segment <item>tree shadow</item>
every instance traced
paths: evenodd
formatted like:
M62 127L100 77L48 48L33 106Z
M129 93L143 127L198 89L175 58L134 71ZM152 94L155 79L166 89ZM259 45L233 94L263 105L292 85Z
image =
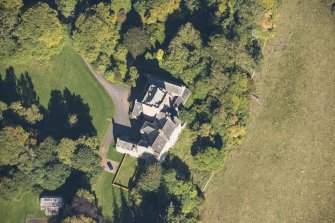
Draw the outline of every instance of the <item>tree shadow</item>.
M23 73L25 74L21 74L21 75L17 82L18 87L17 85L18 92L20 99L21 103L25 106L30 106L34 104L38 106L40 105L39 98L37 95L36 91L34 90L34 86L31 78L27 72Z
M90 115L90 110L88 104L84 103L80 95L75 94L70 92L69 88L65 88L63 92L58 90L53 90L51 93L51 97L48 104L48 114L45 126L47 132L56 139L60 139L66 137L73 139L77 139L80 135L91 136L95 136L97 132L92 123L92 118Z
M186 163L177 156L175 155L169 154L167 158L163 164L162 164L165 169L175 169L177 173L177 178L181 179L190 180L191 174L189 167Z
M13 102L18 101L19 97L17 87L17 79L14 70L14 69L12 66L8 68L7 67L5 77L2 81L2 77L0 73L0 100L8 104L12 103Z
M130 28L137 27L142 27L143 25L142 19L141 18L138 12L133 8L126 14L127 18L123 24L122 23L121 34L122 34L126 33Z
M223 148L224 144L221 135L217 134L213 136L209 136L205 137L198 136L195 141L192 145L191 148L191 152L192 156L194 156L198 154L200 152L208 148L209 147L213 147L219 149Z
M57 189L55 190L50 191L48 190L44 190L40 195L40 197L49 196L59 196L63 198L64 199L64 203L67 204L71 202L74 198L79 188L83 188L90 191L91 189L90 183L88 178L84 172L76 170L74 170L63 185ZM64 215L61 213L53 219L52 218L50 222L60 222L60 218Z
M30 76L27 72L21 74L19 79L17 79L15 72L12 66L8 68L7 67L6 72L5 79L3 79L0 73L0 100L8 104L13 102L20 101L23 106L29 107L34 104L39 106L39 98L34 88L34 85Z

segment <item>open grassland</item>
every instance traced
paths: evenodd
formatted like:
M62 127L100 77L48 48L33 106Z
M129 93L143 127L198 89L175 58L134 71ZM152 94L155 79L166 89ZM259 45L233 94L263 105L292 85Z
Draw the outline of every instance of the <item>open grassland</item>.
M60 54L54 56L48 61L33 61L27 64L13 65L15 73L18 77L22 73L27 72L31 77L36 91L40 99L40 103L47 108L48 102L50 98L50 94L52 90L61 90L68 88L71 92L81 96L84 102L88 104L90 109L90 114L93 119L93 124L97 131L99 138L102 139L108 127L109 123L107 119L112 118L113 112L113 105L111 100L104 90L86 67L80 56L69 46L65 46ZM0 72L3 78L5 75L5 70L9 65L0 64Z
M90 114L93 119L93 124L97 132L99 138L102 139L109 125L108 118L112 118L114 109L112 102L107 94L104 90L94 78L81 59L79 55L68 46L65 46L61 53L52 57L50 61L43 61L39 62L35 61L25 64L13 65L15 73L18 77L22 73L27 72L32 79L36 91L40 99L41 104L47 108L48 102L50 98L50 94L52 90L62 90L67 87L71 92L81 96L84 102L88 104L90 109ZM36 217L43 216L43 212L39 211L39 198L38 194L28 193L19 201L5 201L0 198L0 222L13 223L19 223L25 221L26 216ZM112 175L109 180L104 173L100 177L101 187L101 191L96 191L98 200L102 202L101 205L104 209L104 213L107 213L113 206L112 202L106 202L107 197L111 200L112 186ZM0 64L0 73L5 77L5 69L9 67L8 65Z
M256 73L256 89L262 100L260 105L253 103L248 133L240 149L229 152L224 171L215 175L206 192L206 200L202 215L202 222L335 222L335 83L335 23L329 9L320 1L312 0L300 1L296 0L292 1L282 1L279 15L277 33L275 38L267 42L264 52L264 59L261 72Z

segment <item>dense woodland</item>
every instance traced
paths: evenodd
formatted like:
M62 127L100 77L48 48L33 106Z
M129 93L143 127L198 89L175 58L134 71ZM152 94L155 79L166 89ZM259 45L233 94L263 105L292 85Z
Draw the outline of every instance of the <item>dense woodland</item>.
M107 80L132 87L141 87L138 80L142 72L149 72L178 82L187 86L193 93L179 116L188 124L177 145L178 149L192 151L192 171L217 171L223 167L227 147L238 145L246 132L250 99L253 95L253 72L258 69L262 58L261 44L274 34L277 1L273 0L107 0L50 0L40 1L0 0L0 58L7 63L26 63L32 60L48 60L51 56L60 52L64 44L70 42L74 48L94 65ZM89 112L89 108L81 98L67 90L50 92L51 97L47 108L41 106L28 74L18 77L10 67L1 79L0 110L0 170L1 174L0 195L4 198L19 196L27 189L44 193L66 189L65 179L73 178L88 185L100 171L98 151L99 145ZM141 163L132 189L119 210L115 210L115 222L195 222L199 219L198 208L204 199L199 186L192 179L192 173L185 174L176 163L187 165L190 161L180 160L177 155L171 155L163 166L152 163ZM64 222L105 222L93 194L87 188L75 191L63 213Z

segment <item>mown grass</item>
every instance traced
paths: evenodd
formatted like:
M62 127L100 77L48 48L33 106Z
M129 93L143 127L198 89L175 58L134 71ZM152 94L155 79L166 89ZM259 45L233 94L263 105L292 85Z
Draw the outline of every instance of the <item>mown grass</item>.
M115 147L114 143L112 143L109 148L107 155L107 158L116 162L121 162L122 158L123 158L124 154L117 152Z
M22 198L22 199L16 201L16 200L7 201L2 199L0 199L0 222L7 223L24 223L27 216L38 217L45 217L44 212L40 210L39 201L39 195L34 193L26 193Z
M40 103L47 108L48 102L50 98L50 94L52 90L62 90L67 87L71 92L81 96L84 102L88 104L90 109L90 114L93 119L93 124L97 132L99 138L102 139L109 125L108 119L113 116L114 108L111 99L100 85L94 78L83 62L80 56L69 46L65 46L60 54L54 56L48 61L32 61L26 64L13 65L15 73L18 77L22 73L27 72L32 79L36 91L40 99ZM0 199L0 214L1 218L0 222L13 223L17 223L24 222L26 216L38 217L42 215L39 209L39 194L28 193L19 201L4 201ZM101 206L105 209L103 212L108 213L113 207L112 203L104 201L107 199L113 199L111 190L112 186L111 180L113 177L108 177L103 174L100 176L103 188L98 188L97 196L98 200L102 202ZM0 72L4 79L5 71L10 66L5 64L0 64Z
M136 170L137 166L137 159L133 157L127 155L124 159L124 160L121 167L120 166L119 172L114 182L122 185L126 187L128 187Z
M112 101L104 90L86 67L81 58L70 46L66 45L59 55L55 55L48 61L32 61L26 64L13 65L15 73L18 76L26 71L31 77L36 91L40 99L40 103L47 108L48 102L50 98L50 94L52 90L61 90L68 88L73 93L80 95L83 99L84 103L88 103L90 110L90 114L93 119L93 124L97 131L99 138L102 139L108 127L109 123L107 119L111 119L113 115L114 109ZM0 72L4 79L5 73L5 69L10 66L5 64L0 64Z
M119 207L123 201L121 200L129 198L128 197L128 193L119 188L113 186L113 181L114 175L106 172L104 172L99 176L97 180L93 186L93 190L95 191L96 196L98 200L99 207L103 208L102 209L102 212L105 218L110 221L113 222L114 211Z
M238 150L230 151L223 171L215 175L205 194L206 200L202 215L202 222L335 222L335 155L334 151L335 139L335 123L334 119L335 109L335 62L335 38L334 19L331 15L331 10L324 5L323 1L281 1L276 37L266 43L262 71L256 74L255 81L257 92L261 99L261 105L253 101L248 133L242 145Z

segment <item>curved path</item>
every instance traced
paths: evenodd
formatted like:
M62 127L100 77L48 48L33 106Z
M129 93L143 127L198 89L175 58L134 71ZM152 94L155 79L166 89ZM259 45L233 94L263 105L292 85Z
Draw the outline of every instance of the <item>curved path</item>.
M113 123L128 127L132 127L131 126L128 114L129 112L129 103L128 99L130 94L130 90L125 88L109 82L103 78L101 74L93 68L91 64L82 56L84 62L98 82L99 82L111 98L114 104L115 112L113 118ZM101 153L102 163L105 167L105 170L108 170L106 163L107 161L107 153L110 145L113 140L115 133L113 129L113 124L111 123L107 134L102 143ZM118 169L115 166L114 169Z

